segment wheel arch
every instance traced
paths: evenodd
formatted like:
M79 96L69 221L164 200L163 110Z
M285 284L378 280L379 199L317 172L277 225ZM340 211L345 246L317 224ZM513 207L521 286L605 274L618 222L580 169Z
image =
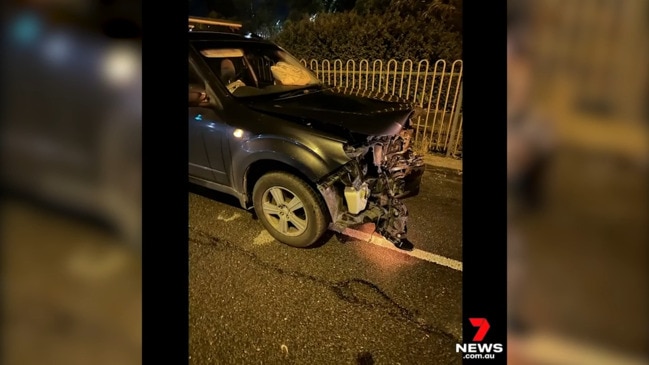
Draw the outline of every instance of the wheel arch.
M346 163L349 159L342 151L341 145L333 144L329 145L322 143L315 147L311 144L302 143L294 139L288 139L276 136L266 136L252 139L247 141L240 146L233 148L231 174L231 183L235 190L240 193L243 205L249 208L252 198L252 188L259 177L272 170L287 172L299 177L307 183L317 191L317 184L322 178Z
M251 206L252 200L252 193L255 183L264 175L273 171L285 172L296 176L300 178L310 186L317 192L317 188L316 184L317 178L312 172L302 170L283 161L275 159L266 158L253 161L246 169L243 178L243 182L242 186L244 194L246 198L246 204Z

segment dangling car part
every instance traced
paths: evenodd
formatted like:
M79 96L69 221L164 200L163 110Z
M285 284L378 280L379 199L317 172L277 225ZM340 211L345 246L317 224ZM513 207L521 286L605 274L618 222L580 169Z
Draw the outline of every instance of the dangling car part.
M418 194L424 167L423 159L412 150L411 143L413 130L407 126L394 136L369 137L365 143L355 147L347 146L346 150L352 160L341 169L323 181L318 187L325 198L332 216L331 230L348 235L351 228L367 223L375 223L376 231L399 248L409 250L414 247L407 237L408 209L400 199Z

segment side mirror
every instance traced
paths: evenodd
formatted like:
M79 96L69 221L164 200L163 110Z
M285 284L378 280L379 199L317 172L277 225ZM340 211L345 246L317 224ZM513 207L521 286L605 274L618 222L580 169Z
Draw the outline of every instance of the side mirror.
M207 91L203 85L193 84L189 84L189 106L191 107L206 106L210 104L209 96L207 95Z

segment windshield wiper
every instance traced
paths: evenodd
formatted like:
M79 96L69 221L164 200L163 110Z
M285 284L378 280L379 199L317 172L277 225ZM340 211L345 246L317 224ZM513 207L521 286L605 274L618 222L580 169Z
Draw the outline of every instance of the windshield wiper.
M316 84L318 85L311 85L304 87L285 92L280 93L277 95L277 99L283 99L297 96L309 94L313 92L323 91L326 88L322 85Z

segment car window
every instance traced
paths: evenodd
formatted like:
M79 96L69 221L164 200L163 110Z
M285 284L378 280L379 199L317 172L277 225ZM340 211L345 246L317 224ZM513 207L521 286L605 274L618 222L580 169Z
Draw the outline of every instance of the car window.
M231 47L214 44L207 44L198 50L211 71L226 87L231 94L236 97L243 97L281 93L321 85L319 80L295 58L277 46L261 44L246 44L235 47Z

